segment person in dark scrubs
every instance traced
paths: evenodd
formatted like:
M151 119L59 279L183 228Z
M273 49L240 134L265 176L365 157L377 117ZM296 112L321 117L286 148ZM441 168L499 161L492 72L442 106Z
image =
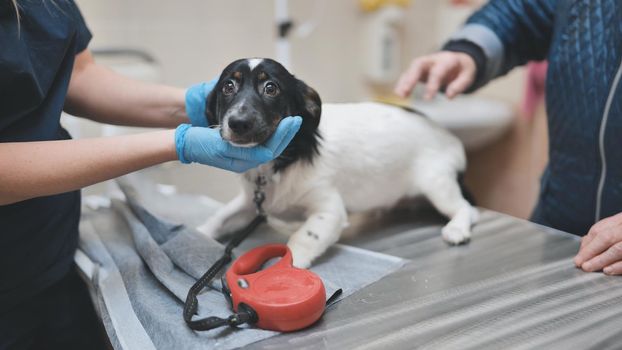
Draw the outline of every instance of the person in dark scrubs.
M201 83L187 89L141 83L123 77L95 63L87 47L92 36L73 0L0 0L0 349L92 349L105 348L106 341L84 283L77 274L73 259L77 247L80 212L80 188L166 161L195 162L241 172L273 159L285 148L300 127L301 117L284 117L274 135L264 144L249 148L237 148L222 140L218 129L206 128L205 101L214 83ZM118 137L72 140L59 121L63 110L75 115L110 124L166 128L159 131Z

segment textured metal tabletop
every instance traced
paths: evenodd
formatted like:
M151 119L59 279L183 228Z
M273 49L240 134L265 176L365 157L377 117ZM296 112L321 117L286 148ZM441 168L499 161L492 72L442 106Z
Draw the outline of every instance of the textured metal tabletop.
M510 348L541 349L622 349L622 278L605 276L601 273L584 273L574 267L572 260L580 245L577 237L489 211L483 211L480 222L475 226L472 240L468 245L453 247L446 245L439 235L444 220L428 210L416 214L396 212L378 222L371 220L358 228L359 234L342 242L412 260L404 268L365 288L333 306L318 324L306 330L280 335L254 344L249 348L266 349L292 349L315 348L344 349L506 349Z

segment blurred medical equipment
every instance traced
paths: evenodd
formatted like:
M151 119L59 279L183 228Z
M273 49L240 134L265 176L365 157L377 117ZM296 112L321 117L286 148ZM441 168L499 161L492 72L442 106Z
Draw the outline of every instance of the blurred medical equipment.
M292 34L296 37L301 38L309 37L320 23L321 19L326 7L326 0L318 0L314 1L314 8L309 18L300 24L296 25L288 13L288 0L275 0L274 4L275 12L275 20L277 28L277 35L275 51L275 59L281 63L285 67L289 70L292 69L291 52L291 47L289 39Z
M361 0L360 4L362 9L367 12L366 15L365 47L366 51L364 55L367 59L366 76L372 83L381 84L393 84L399 76L402 68L401 59L403 36L404 8L408 6L410 2L409 0Z

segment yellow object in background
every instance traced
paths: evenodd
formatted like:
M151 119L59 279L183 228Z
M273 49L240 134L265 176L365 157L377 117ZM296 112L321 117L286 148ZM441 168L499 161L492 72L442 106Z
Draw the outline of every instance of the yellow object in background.
M388 93L386 94L376 94L374 98L373 97L373 101L386 104L402 107L412 107L412 102L410 98L402 98L394 94Z
M393 5L404 7L406 7L410 4L410 0L360 0L360 5L363 10L367 12L371 12L375 11L384 6Z

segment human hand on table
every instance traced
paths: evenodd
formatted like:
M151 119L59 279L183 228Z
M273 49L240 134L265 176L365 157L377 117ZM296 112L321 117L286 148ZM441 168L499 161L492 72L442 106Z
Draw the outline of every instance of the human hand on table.
M430 99L434 97L441 87L446 87L445 94L448 98L452 98L466 90L474 82L477 68L474 60L467 53L444 51L435 53L414 59L410 66L401 76L395 88L395 93L402 97L407 97L419 81L426 82L426 89L425 98Z
M580 249L574 260L576 266L587 272L591 272L603 270L604 273L610 275L622 275L622 213L603 219L592 226L588 234L582 238Z
M264 144L251 147L237 147L222 139L219 130L205 127L194 127L188 124L183 124L177 127L175 134L175 143L178 159L185 164L195 162L241 173L272 160L280 155L298 131L302 122L302 118L298 116L284 118L279 124L275 132Z

